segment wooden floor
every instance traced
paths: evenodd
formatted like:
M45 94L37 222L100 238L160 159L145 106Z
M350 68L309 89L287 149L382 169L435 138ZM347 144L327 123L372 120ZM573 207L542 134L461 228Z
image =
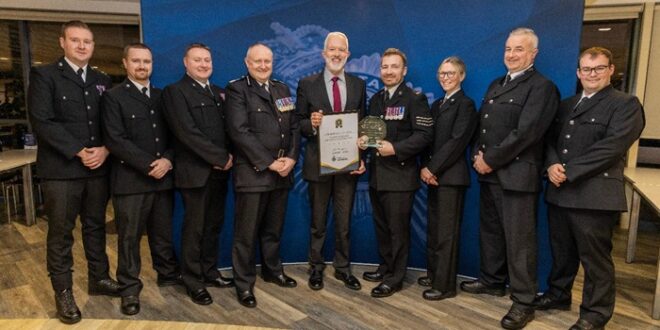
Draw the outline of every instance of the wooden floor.
M409 271L402 291L391 297L380 299L370 298L369 293L375 284L363 281L363 289L357 292L347 289L332 277L332 267L326 270L325 289L317 292L307 288L306 265L287 265L286 272L298 281L299 287L292 289L285 289L258 279L255 292L258 302L257 309L246 309L237 303L234 289L209 289L215 301L211 306L200 306L191 302L181 287L158 288L155 283L155 273L152 269L145 238L142 243L144 289L141 295L142 311L134 317L123 316L119 311L120 299L99 296L89 297L86 293L86 267L78 225L74 250L75 265L74 280L74 295L85 319L74 328L85 329L237 329L257 327L308 329L499 329L499 320L507 311L511 303L510 299L487 296L476 296L460 292L456 298L439 302L426 302L421 297L423 288L414 283L421 272ZM52 290L45 269L45 237L47 222L40 219L35 226L27 227L21 224L0 223L0 329L70 329L56 320ZM655 277L660 227L657 222L640 226L636 263L625 264L625 231L616 231L614 254L617 278L617 301L614 316L607 329L660 329L660 321L650 319L650 314ZM573 308L570 312L537 312L535 320L529 324L528 329L566 329L577 320L582 286L582 274L575 283ZM116 269L116 236L113 222L108 222L108 251L112 270ZM363 271L373 269L368 266L354 266L354 273L360 277Z

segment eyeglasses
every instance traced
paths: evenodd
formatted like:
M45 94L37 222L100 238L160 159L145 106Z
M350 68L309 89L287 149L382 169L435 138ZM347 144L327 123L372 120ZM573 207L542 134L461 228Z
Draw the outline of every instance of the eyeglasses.
M453 78L456 74L458 72L454 71L441 71L437 73L439 78Z
M590 75L593 71L597 74L601 74L605 72L610 66L611 65L599 65L601 66L591 67L580 67L579 70L581 74L586 75Z

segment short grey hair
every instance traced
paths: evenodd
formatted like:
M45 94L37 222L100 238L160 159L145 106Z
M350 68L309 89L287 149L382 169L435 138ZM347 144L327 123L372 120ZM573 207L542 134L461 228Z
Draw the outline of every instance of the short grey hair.
M348 38L345 34L341 32L335 31L336 32L332 32L328 33L325 39L324 44L324 50L326 50L330 37L335 36L337 36L342 38L346 41L347 51L349 48L349 43Z
M524 35L530 37L532 44L533 48L538 48L539 41L538 37L532 28L520 27L515 29L510 32L509 37L516 35Z

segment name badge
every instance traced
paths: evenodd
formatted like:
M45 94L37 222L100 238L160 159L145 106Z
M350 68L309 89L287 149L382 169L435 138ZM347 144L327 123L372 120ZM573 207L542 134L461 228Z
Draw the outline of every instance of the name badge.
M284 97L286 98L282 98L275 100L275 102L277 109L281 112L286 112L291 111L295 109L295 104L293 101L292 97Z
M405 111L405 107L387 107L385 110L385 120L402 120L404 117Z

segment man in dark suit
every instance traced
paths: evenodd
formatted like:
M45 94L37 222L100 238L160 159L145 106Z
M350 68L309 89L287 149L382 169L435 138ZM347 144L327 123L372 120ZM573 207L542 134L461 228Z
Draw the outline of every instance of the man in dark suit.
M227 87L227 121L230 136L236 148L236 164L233 177L235 196L234 238L232 250L233 268L238 300L242 305L251 308L256 307L257 303L253 290L256 277L255 244L258 238L262 256L261 269L265 282L273 282L282 287L296 287L296 281L285 274L279 254L281 238L287 205L288 193L293 183L292 171L298 158L299 136L298 122L295 113L295 107L288 88L284 83L270 79L272 73L273 55L268 46L258 43L249 47L245 59L248 75L229 83Z
M376 271L363 273L363 279L380 283L371 292L371 296L379 298L390 296L401 289L406 272L410 242L410 222L415 191L420 187L419 178L419 169L417 157L431 142L433 137L433 120L430 113L426 95L414 91L404 83L404 78L407 72L407 60L404 53L394 48L388 48L383 54L381 60L380 75L385 88L374 95L370 100L368 115L379 117L385 121L387 133L385 139L380 141L378 148L369 149L370 165L369 189L378 244L379 254L383 261ZM359 138L360 148L365 149L365 136Z
M430 106L434 124L434 138L427 157L423 157L420 177L428 186L427 263L427 276L418 278L419 285L431 287L423 292L423 298L429 300L439 300L456 296L456 281L458 262L459 234L463 211L465 190L470 185L470 175L465 153L478 123L478 118L473 101L462 91L461 84L466 77L465 64L460 58L453 56L445 59L438 69L437 78L445 93L445 97L437 100Z
M179 189L183 198L185 212L182 232L181 251L181 275L188 294L193 302L202 305L212 304L212 298L206 289L207 285L224 288L233 286L233 280L222 276L217 267L219 237L224 221L225 202L227 191L228 170L233 166L232 156L229 152L229 143L225 130L223 90L209 82L213 69L210 47L200 43L195 43L188 46L183 60L186 72L182 79L164 89L162 98L165 117L174 136L174 173L175 187Z
M85 23L78 21L71 21L63 24L59 41L65 55L53 64L31 69L28 99L31 121L39 143L37 162L38 175L42 178L46 212L49 222L47 238L47 268L55 294L57 316L62 322L70 324L80 321L81 314L75 302L72 291L72 275L73 257L71 251L76 217L80 215L84 248L88 264L88 291L90 295L106 295L119 296L119 284L110 278L108 260L106 253L105 214L108 198L107 167L105 163L108 152L102 141L100 121L100 106L101 94L111 87L111 79L88 65L94 49L93 33Z
M103 102L103 118L104 140L112 156L111 177L110 183L118 235L118 257L117 278L121 286L121 312L127 315L135 315L140 311L139 294L143 286L139 276L141 266L140 251L140 239L146 226L154 269L158 274L158 286L178 284L180 276L172 242L173 179L171 173L173 157L173 152L168 143L168 128L164 121L160 104L161 90L151 85L149 79L152 72L152 54L149 47L140 43L126 45L124 49L123 64L127 73L127 79L104 95Z
M536 270L537 266L536 215L538 195L541 187L543 148L543 137L555 115L558 104L558 92L556 86L537 71L532 64L538 52L538 38L532 29L518 28L511 32L506 42L504 57L504 62L508 70L507 75L493 81L488 88L480 110L481 118L473 152L473 166L479 174L480 188L480 250L481 260L479 280L461 283L461 290L472 293L482 293L503 296L508 275L513 303L511 308L501 321L501 326L507 329L521 329L534 318L533 301L537 291Z
M599 47L594 47L581 52L577 74L583 88L581 93L566 99L561 103L558 114L549 134L546 152L546 163L549 182L546 195L553 262L549 280L549 290L536 301L537 309L570 309L572 286L580 264L584 267L584 282L582 302L580 306L579 319L570 329L603 329L612 316L615 302L615 282L614 265L611 258L612 244L612 232L619 218L620 212L627 210L623 180L624 158L628 149L640 135L645 125L643 109L637 98L614 89L609 82L615 71L610 50Z
M336 278L342 281L346 287L357 291L362 287L358 279L352 275L350 267L350 221L358 175L365 172L364 164L361 160L358 169L349 173L341 173L329 176L320 176L320 159L317 131L323 117L323 113L357 111L359 119L364 116L366 97L366 85L363 80L355 76L345 73L344 69L349 53L347 36L340 32L331 32L326 37L322 54L326 64L323 72L300 80L298 85L296 106L300 117L301 134L307 138L303 170L304 179L308 182L309 198L312 210L309 259L310 267L309 287L314 290L323 289L323 272L325 265L323 254L323 246L325 242L327 221L326 217L330 200L332 198L335 229L335 250L333 264Z

